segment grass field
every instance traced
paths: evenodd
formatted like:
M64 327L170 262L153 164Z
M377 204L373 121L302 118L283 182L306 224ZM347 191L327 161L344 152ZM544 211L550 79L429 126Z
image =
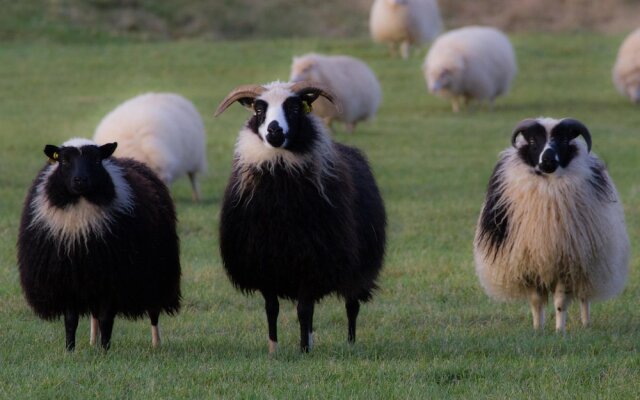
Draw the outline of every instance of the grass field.
M5 398L398 398L439 398L447 396L490 398L636 398L640 392L640 286L639 257L634 245L640 240L639 110L614 91L609 74L621 36L521 34L513 37L521 68L510 96L498 101L493 112L481 107L455 116L446 101L427 95L420 69L423 53L405 62L387 57L386 50L364 41L293 40L225 42L188 41L139 44L63 45L40 42L0 44L0 357L0 397ZM280 352L275 360L267 356L266 323L261 296L244 297L233 289L223 271L218 251L217 230L221 196L228 175L236 133L248 114L237 105L216 120L212 112L229 90L239 84L286 79L292 55L309 51L352 54L368 62L381 80L385 100L375 121L362 125L349 137L339 125L335 139L362 148L368 155L385 198L389 220L389 241L385 268L376 299L361 310L357 345L347 345L344 305L331 297L315 308L316 346L308 356L298 353L298 329L294 305L283 303L279 322ZM65 353L63 321L51 323L38 320L22 298L16 265L15 245L23 197L36 172L46 161L41 149L48 143L58 144L73 136L90 136L101 117L124 99L149 91L176 91L193 100L205 119L208 137L209 174L202 180L205 202L193 205L186 178L173 186L182 244L184 310L174 318L160 318L165 340L161 349L151 350L148 321L116 320L111 351L106 354L88 346L88 320L81 320L76 353ZM523 118L542 115L579 118L592 130L594 151L606 161L623 199L633 251L628 285L620 298L592 306L593 326L584 330L579 324L578 306L571 306L566 338L554 334L551 322L543 334L533 333L527 304L495 304L482 291L475 276L472 259L473 232L488 178L500 150L508 146L512 127Z

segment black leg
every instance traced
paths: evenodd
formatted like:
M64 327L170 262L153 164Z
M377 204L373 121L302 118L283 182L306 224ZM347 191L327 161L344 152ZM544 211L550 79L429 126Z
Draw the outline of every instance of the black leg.
M360 302L356 299L348 299L346 302L346 308L348 320L348 340L350 343L354 343L356 339L356 322L360 307Z
M65 330L66 336L66 349L69 351L73 351L75 348L75 338L79 320L79 312L71 310L67 310L64 315Z
M98 317L99 323L101 345L105 351L110 348L110 344L114 322L115 315L111 312L101 312L99 318Z
M300 342L301 352L309 352L309 342L311 331L314 305L312 301L303 300L299 300L297 306L297 311L300 327L300 334L301 338Z
M265 309L267 317L268 326L269 346L269 353L272 354L276 353L277 349L277 321L279 313L279 303L278 299L276 295L262 293L265 300Z

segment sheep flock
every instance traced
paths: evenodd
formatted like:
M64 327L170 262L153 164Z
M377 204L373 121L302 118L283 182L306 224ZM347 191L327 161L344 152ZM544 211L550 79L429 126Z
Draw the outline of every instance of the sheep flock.
M237 136L234 147L220 150L234 155L225 193L201 193L199 180L207 179L207 135L201 113L191 100L172 92L128 93L112 103L113 109L96 121L93 140L77 138L43 147L47 159L27 191L18 236L17 261L23 295L37 316L48 321L63 317L68 351L76 347L76 330L80 316L92 318L91 344L98 339L105 350L110 347L115 316L151 319L152 346L159 345L158 315L178 313L182 302L179 226L170 187L179 177L189 177L194 207L210 207L211 221L219 214L217 243L222 266L231 284L243 294L259 293L264 300L269 354L277 354L280 300L295 301L300 331L300 351L309 352L314 344L314 306L331 294L344 301L347 319L347 341L354 344L360 305L373 300L385 283L383 272L388 236L383 186L379 188L373 171L383 171L378 160L339 140L378 130L383 141L402 134L377 124L376 116L385 109L384 99L403 96L393 82L353 55L321 53L309 49L291 55L291 68L264 85L219 80L219 86L229 93L224 99L206 99L207 108L220 101L213 125L234 113L220 115L236 103L249 111L245 122L221 134ZM567 310L572 300L579 301L582 325L591 324L590 303L612 298L622 293L629 275L630 247L622 201L613 179L617 166L608 167L593 150L605 136L579 120L594 116L523 116L512 131L504 134L506 149L499 153L494 171L485 171L489 181L475 227L472 261L480 287L493 300L529 302L534 329L544 330L546 304L551 295L558 333L567 331ZM497 117L509 103L509 93L518 88L518 79L531 79L518 71L517 52L506 33L490 26L467 26L446 30L436 0L374 0L370 9L369 26L373 51L387 62L413 65L415 74L407 78L427 96L446 97L452 108L436 99L433 106L455 118L473 118L481 110ZM640 28L622 42L610 75L616 90L634 103L640 103ZM391 48L391 57L378 48L384 42Z

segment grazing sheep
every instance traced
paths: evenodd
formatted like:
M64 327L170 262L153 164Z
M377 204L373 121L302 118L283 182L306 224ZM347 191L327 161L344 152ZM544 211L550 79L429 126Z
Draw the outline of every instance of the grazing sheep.
M109 348L114 319L116 314L135 319L148 314L152 325L152 344L159 344L158 318L161 311L174 315L180 309L180 273L179 250L174 206L166 186L147 166L131 159L119 159L111 157L118 144L110 143L99 146L88 139L71 139L59 147L47 144L44 151L51 161L38 174L25 200L18 241L18 263L22 288L28 303L39 317L50 321L64 315L67 350L75 349L75 335L80 315L91 314L97 317L101 334L101 344L104 349Z
M515 54L512 46L506 35L494 28L489 27L471 26L450 31L438 37L427 54L423 68L424 75L430 92L451 98L453 111L458 112L460 108L459 102L461 98L465 104L472 100L484 101L488 100L492 107L495 98L506 93L517 71Z
M617 57L612 73L613 81L617 89L622 95L627 96L635 103L640 103L640 28L633 32L625 39L620 48Z
M581 319L585 327L589 322L589 305L591 300L610 298L620 293L626 280L629 257L629 245L621 201L603 162L591 153L591 136L586 127L576 119L526 119L518 124L512 135L512 147L502 152L489 182L487 195L478 222L474 245L476 269L481 283L488 295L499 300L527 298L531 306L534 328L542 330L544 322L544 308L549 293L553 293L556 316L556 330L564 332L568 305L572 297L581 301ZM582 135L584 142L575 140Z
M147 93L128 100L121 104L105 116L96 129L93 139L100 144L115 142L119 144L115 156L120 157L129 157L147 164L168 186L176 180L187 173L192 184L192 196L195 202L200 200L200 194L196 174L206 171L206 148L204 127L200 114L191 102L179 95L168 93Z
M356 124L360 121L373 118L381 101L381 90L380 85L373 71L363 62L355 58L347 56L330 56L311 53L293 58L290 80L294 82L309 81L318 82L322 84L335 95L337 102L340 106L340 110L325 98L319 98L313 105L314 113L324 119L330 127L333 119L345 122L347 130L350 134L354 131Z
M437 2L436 0L376 0L371 7L369 25L371 36L374 41L380 43L389 43L391 53L395 54L396 45L400 44L400 51L403 59L408 59L410 45L419 45L431 41L443 30L443 26Z
M253 111L253 115L239 132L231 176L225 192L220 219L220 248L225 270L235 287L245 292L260 291L265 300L269 337L269 353L275 353L277 345L277 318L279 310L278 298L296 300L301 336L300 345L303 352L309 351L312 341L314 304L332 292L345 299L348 319L348 341L355 342L357 317L361 303L371 298L384 257L386 218L383 202L366 159L357 149L332 142L326 129L318 117L307 111L320 95L332 101L333 97L322 85L309 82L287 83L275 82L264 86L249 85L236 88L225 98L216 111L217 116L236 101Z

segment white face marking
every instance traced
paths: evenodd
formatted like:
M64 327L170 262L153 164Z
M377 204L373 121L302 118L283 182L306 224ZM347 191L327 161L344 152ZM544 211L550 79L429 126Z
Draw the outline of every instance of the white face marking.
M276 121L282 129L286 137L289 131L289 127L286 118L283 106L284 101L288 98L294 95L288 88L275 86L258 98L268 103L267 110L264 123L257 129L266 147L272 148L272 146L267 142L266 137L268 133L267 129L271 122ZM286 138L282 147L286 147L288 141Z

